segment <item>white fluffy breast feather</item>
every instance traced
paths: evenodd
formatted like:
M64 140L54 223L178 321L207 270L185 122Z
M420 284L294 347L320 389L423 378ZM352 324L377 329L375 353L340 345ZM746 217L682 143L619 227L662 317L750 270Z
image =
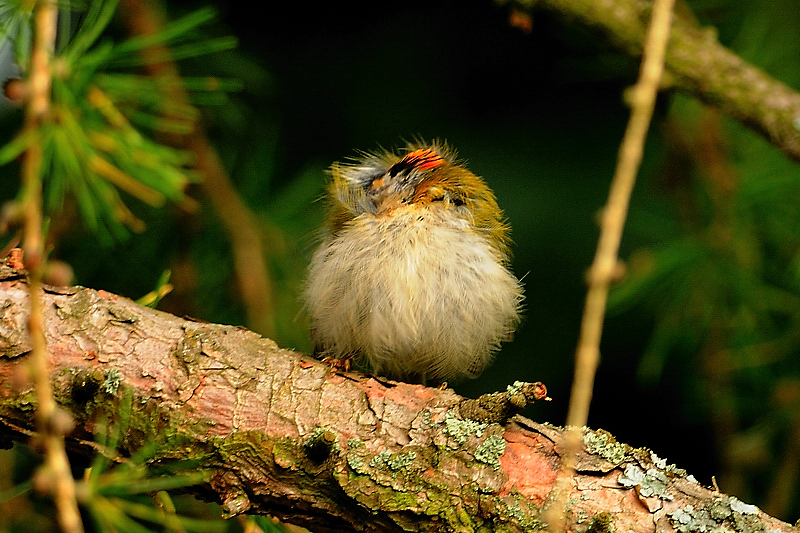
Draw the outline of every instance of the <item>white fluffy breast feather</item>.
M360 214L317 250L312 260L305 293L306 308L310 316L312 338L319 354L339 358L363 356L376 374L399 378L448 379L479 375L503 341L509 340L518 322L522 295L521 285L503 264L501 255L484 235L471 228L469 222L461 218L443 217L435 210L411 207L398 209L390 218Z

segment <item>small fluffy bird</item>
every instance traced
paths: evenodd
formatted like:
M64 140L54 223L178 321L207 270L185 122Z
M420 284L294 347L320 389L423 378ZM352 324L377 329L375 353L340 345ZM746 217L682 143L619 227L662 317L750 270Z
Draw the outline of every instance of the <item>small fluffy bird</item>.
M334 163L329 170L332 180L329 188L330 214L323 241L313 256L304 295L316 356L347 366L351 358L367 363L375 374L410 382L436 382L479 376L503 341L510 340L519 321L523 292L521 284L509 269L509 229L493 193L483 180L457 162L455 152L443 143L409 145L402 153L365 153L352 163Z

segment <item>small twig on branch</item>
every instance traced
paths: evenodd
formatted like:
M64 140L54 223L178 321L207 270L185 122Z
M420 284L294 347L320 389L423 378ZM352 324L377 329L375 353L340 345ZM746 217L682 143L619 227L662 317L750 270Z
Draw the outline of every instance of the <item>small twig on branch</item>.
M60 527L64 533L81 533L83 529L75 492L75 486L65 448L64 434L71 430L72 422L70 416L58 408L54 399L50 377L49 356L45 338L44 314L41 295L44 266L44 249L42 203L43 147L37 142L33 142L25 153L21 171L22 176L24 225L23 232L24 261L28 271L29 305L28 328L31 344L29 371L37 398L36 419L40 442L45 454L45 467L37 473L44 487L53 494ZM27 80L28 99L26 107L24 129L32 134L36 133L49 113L53 54L56 35L58 9L55 0L45 0L35 4L33 19L33 39L30 68Z
M674 0L655 0L645 46L639 80L629 93L631 115L621 145L616 168L611 184L608 201L602 212L600 237L594 260L588 275L588 289L576 355L575 370L566 425L571 428L567 435L567 444L562 478L569 479L574 473L576 456L581 446L582 429L587 423L595 376L600 356L600 343L609 289L619 269L618 253L631 196L642 157L645 142L664 66L664 57L669 36ZM553 532L563 531L563 514L565 499L556 493L553 516L548 521Z

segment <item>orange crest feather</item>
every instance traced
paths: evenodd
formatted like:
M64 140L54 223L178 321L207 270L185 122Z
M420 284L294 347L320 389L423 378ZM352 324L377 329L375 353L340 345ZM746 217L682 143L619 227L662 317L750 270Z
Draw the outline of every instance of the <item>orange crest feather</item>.
M437 152L430 148L419 148L407 154L399 161L392 166L390 173L394 169L395 173L407 169L413 169L428 170L442 165L445 161Z

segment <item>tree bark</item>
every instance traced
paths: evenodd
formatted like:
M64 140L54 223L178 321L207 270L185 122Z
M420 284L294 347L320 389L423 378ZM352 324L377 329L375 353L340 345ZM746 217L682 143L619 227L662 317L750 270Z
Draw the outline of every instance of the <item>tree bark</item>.
M220 502L228 515L263 512L316 531L530 531L546 527L541 518L560 473L564 430L515 415L513 411L547 395L543 385L514 383L508 390L471 401L446 390L389 381L352 372L344 374L302 354L279 348L274 342L242 328L192 321L140 306L127 299L106 292L76 287L43 291L51 379L59 404L76 419L76 428L68 438L72 448L94 453L90 440L99 414L127 413L121 442L125 454L156 441L155 462L195 458L211 473L210 482L195 489L204 497ZM576 473L566 480L567 522L569 531L701 532L711 530L790 532L793 528L741 502L704 487L674 465L668 465L646 449L635 449L617 442L607 432L586 430ZM19 440L35 434L33 387L22 379L30 343L25 329L29 290L23 275L3 265L0 278L0 434Z

